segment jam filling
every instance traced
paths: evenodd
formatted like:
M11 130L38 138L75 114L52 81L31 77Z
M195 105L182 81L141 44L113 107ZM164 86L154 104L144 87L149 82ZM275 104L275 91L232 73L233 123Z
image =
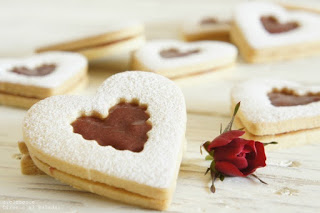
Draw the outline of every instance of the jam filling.
M273 16L262 16L260 19L261 22L264 27L269 33L274 34L287 32L295 29L299 27L299 24L296 22L279 23L278 19Z
M219 21L215 18L211 17L207 17L203 19L202 19L200 23L200 25L208 25L217 24Z
M135 152L139 152L143 150L144 146L148 139L147 132L151 130L152 126L147 120L151 117L149 115L146 111L147 107L134 103L127 103L123 102L116 105L109 110L109 114L106 118L102 119L97 116L84 116L80 117L71 124L75 133L81 134L84 139L89 140L95 140L99 145L104 146L111 146L118 150L129 150Z
M186 51L180 51L179 49L175 48L168 48L170 49L165 49L160 51L160 53L159 53L162 58L173 58L189 56L189 55L196 54L200 52L200 49L194 49Z
M293 91L282 90L280 91L273 91L268 94L268 96L270 100L272 105L279 107L284 106L290 106L305 105L315 102L320 101L320 96L319 94L315 94L297 95L292 92Z
M48 75L53 72L56 68L56 64L43 64L31 69L24 66L14 67L10 70L10 71L20 75L33 76L43 76Z

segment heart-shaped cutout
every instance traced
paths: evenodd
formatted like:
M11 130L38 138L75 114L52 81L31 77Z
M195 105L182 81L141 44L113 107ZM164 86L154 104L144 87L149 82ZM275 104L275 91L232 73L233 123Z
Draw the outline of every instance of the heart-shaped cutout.
M238 114L238 117L249 132L255 135L271 135L301 130L316 128L320 127L320 87L310 86L304 86L297 83L281 80L269 80L253 79L239 84L234 87L231 94L232 105L234 105L241 100L241 107Z
M56 65L54 64L43 64L33 68L29 68L24 66L18 67L13 67L10 71L21 75L32 76L43 76L47 75L51 73L56 69Z
M213 17L206 17L201 20L200 21L200 25L210 25L219 23L219 20L217 18Z
M318 93L319 94L310 93L302 95L295 94L295 92L286 88L284 88L280 90L273 90L272 92L268 93L268 96L271 102L271 104L278 107L283 106L289 106L306 105L311 103L320 101L320 94Z
M129 103L121 102L110 109L109 113L107 118L102 119L98 116L84 116L80 117L71 124L73 126L74 132L82 135L84 139L88 140L92 140L97 141L99 145L104 146L111 146L118 150L129 150L135 152L139 152L143 150L144 146L148 139L147 132L153 128L151 124L147 122L150 116L146 112L147 106L139 106L139 103Z
M274 3L268 2L247 2L238 6L235 11L235 24L236 26L250 46L251 48L258 49L276 47L292 45L319 41L320 31L315 26L319 25L320 21L320 16L319 14L301 10L294 10L288 11L283 7ZM233 36L241 36L236 34Z
M180 89L171 81L166 78L156 74L144 72L129 71L112 76L105 81L94 97L72 96L57 96L45 99L32 107L25 118L23 132L25 142L36 165L48 174L75 187L81 188L116 200L149 208L164 209L168 207L173 193L182 155L182 148L185 139L186 119L186 109L183 95ZM111 108L124 101L128 103L136 102L138 100L141 106L147 106L147 111L150 116L149 121L152 125L152 129L147 132L148 139L142 151L138 152L127 150L118 150L111 146L100 146L97 142L84 139L82 135L75 133L71 124L82 116L98 116L103 119L112 114Z
M192 49L184 51L182 51L177 48L168 48L170 49L165 49L160 51L159 53L162 58L172 58L183 57L198 53L200 52L200 49Z
M272 16L262 16L260 19L264 27L268 32L272 34L281 33L287 32L295 29L299 27L299 24L296 22L292 22L294 21L284 23L280 23L276 17Z
M224 69L233 65L237 56L237 50L234 45L225 42L215 41L208 41L190 42L188 43L175 40L154 40L148 42L146 45L134 53L132 60L132 68L142 70L155 72L171 78L176 78L196 74L217 70Z

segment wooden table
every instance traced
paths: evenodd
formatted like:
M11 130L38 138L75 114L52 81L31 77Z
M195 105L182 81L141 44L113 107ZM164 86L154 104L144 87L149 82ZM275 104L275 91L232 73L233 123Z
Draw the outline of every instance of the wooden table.
M185 95L188 111L187 137L188 147L182 163L177 184L177 188L169 212L233 212L237 211L248 212L318 212L320 208L320 143L320 139L308 145L282 150L267 153L267 167L260 169L255 173L269 184L265 185L252 178L226 178L223 182L216 181L217 192L213 194L209 193L210 178L204 174L209 162L204 161L204 157L199 154L199 147L202 142L212 139L218 135L220 123L225 125L229 120L229 91L235 83L252 77L294 80L306 84L320 84L320 55L305 59L268 64L252 65L246 64L239 59L237 67L230 71L214 73L194 79L186 79L178 80L177 84L181 87ZM27 176L21 175L20 170L18 150L16 142L22 138L21 125L26 110L8 107L0 105L0 212L8 210L18 212L28 210L32 211L85 212L132 212L149 211L109 200L88 192L79 191L48 176ZM78 1L76 9L72 13L72 18L68 10L72 7L72 3L66 4L66 8L58 4L48 6L48 2L34 0L27 3L9 1L1 3L0 10L2 32L0 36L0 56L20 56L29 54L34 47L45 41L51 41L56 37L52 34L57 29L61 30L65 25L65 34L72 34L72 29L80 25L85 27L97 21L106 19L108 15L100 8L109 4L94 0L94 9L84 10L89 3ZM192 12L193 6L200 10L218 1L203 1L200 6L194 0L177 14L169 10L164 10L169 6L144 0L136 4L137 8L145 8L137 15L143 20L147 20L147 38L177 37L177 27L180 19L186 11ZM94 62L90 67L90 79L88 88L80 94L92 95L97 87L109 76L118 71L111 71L110 59ZM155 7L163 8L164 14L154 15L150 10ZM224 9L232 6L233 1L229 0L218 6ZM180 7L181 1L174 2L162 1L173 7ZM113 6L119 11L121 4L127 1L117 1ZM38 35L35 29L40 26L44 28ZM123 62L127 58L122 56L116 59ZM59 16L55 16L58 9L61 9ZM52 8L47 11L40 10L44 8ZM117 12L113 11L110 17L114 16ZM46 28L50 34L43 38L46 34ZM28 32L25 34L16 35L20 32ZM55 24L50 27L44 23ZM122 10L129 11L129 6ZM90 13L95 9L98 13ZM174 16L176 21L170 21ZM128 12L129 17L134 15ZM22 23L26 23L25 29ZM150 16L152 20L146 18Z

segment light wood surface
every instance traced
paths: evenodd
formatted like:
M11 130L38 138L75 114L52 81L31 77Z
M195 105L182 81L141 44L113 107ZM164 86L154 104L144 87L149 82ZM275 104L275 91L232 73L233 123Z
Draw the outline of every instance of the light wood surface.
M306 84L320 84L320 55L308 58L291 61L254 65L245 64L240 58L235 69L215 73L190 79L182 79L175 81L183 90L186 100L188 111L187 137L188 145L182 164L172 204L167 212L318 212L320 208L320 139L309 145L271 152L267 152L267 167L259 170L255 173L269 185L265 185L252 178L227 178L222 182L216 181L217 192L213 194L209 193L210 177L203 174L209 165L199 153L199 147L204 141L212 139L218 135L220 123L224 125L229 121L229 110L230 106L229 95L230 90L235 83L252 77L294 80ZM44 1L34 0L30 1L0 1L0 57L30 55L35 47L66 37L74 35L84 29L93 31L101 28L111 17L138 18L146 21L148 38L179 38L179 24L187 14L202 14L220 10L231 11L234 4L240 2L235 0L219 1L179 1L126 1L122 0L110 3L110 1ZM19 157L17 143L22 137L21 126L26 110L4 106L0 106L0 212L21 212L27 210L41 212L45 211L70 212L145 212L149 211L109 200L90 193L77 190L47 176L25 176L20 173ZM79 94L92 95L100 84L109 76L127 67L129 55L125 55L96 61L90 65L90 76L88 88ZM307 4L320 8L318 1L308 1ZM137 8L133 12L130 8Z

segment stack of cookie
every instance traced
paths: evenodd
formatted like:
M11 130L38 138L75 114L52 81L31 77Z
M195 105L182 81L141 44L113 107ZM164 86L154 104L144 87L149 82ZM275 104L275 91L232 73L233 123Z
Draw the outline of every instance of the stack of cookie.
M42 101L32 107L25 118L23 132L25 141L18 144L24 156L21 162L22 170L25 174L39 174L37 167L43 172L76 188L82 189L119 201L147 208L162 210L168 208L174 191L185 144L186 116L186 110L184 98L180 89L170 80L162 76L152 73L131 71L114 75L105 81L94 97L72 96L56 96Z

